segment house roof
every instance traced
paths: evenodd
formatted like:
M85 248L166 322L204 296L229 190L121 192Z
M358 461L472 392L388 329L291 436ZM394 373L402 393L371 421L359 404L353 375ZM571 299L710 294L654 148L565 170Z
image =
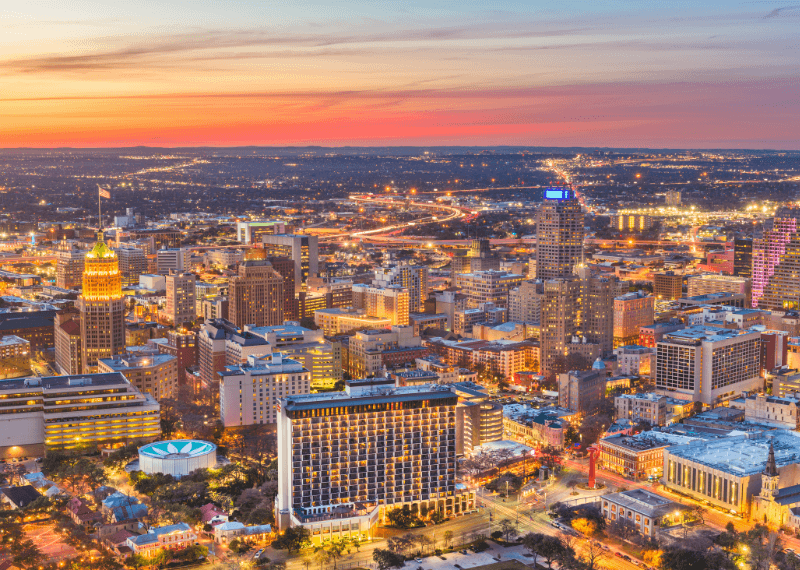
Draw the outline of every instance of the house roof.
M0 489L0 490L18 509L28 505L42 496L32 485L25 485L23 486L13 487Z

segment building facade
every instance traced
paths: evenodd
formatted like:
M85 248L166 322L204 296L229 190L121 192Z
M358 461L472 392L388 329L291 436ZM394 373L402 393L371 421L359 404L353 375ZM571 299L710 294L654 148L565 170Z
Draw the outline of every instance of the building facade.
M641 327L653 324L655 311L655 297L640 291L625 294L614 299L614 314L613 318L614 324L613 340L614 348L639 343L639 336Z
M166 354L155 353L155 348L152 354L131 354L117 355L113 358L103 359L98 360L98 373L105 373L120 372L140 392L150 394L157 400L177 397L178 379L177 357Z
M282 324L284 317L284 306L283 277L273 269L270 263L266 261L246 261L239 265L238 275L231 278L229 286L229 320L239 327L249 324L257 326L269 326Z
M583 256L584 224L584 217L580 203L572 190L561 188L554 188L544 190L544 199L539 208L536 219L537 223L537 244L536 248L537 270L536 277L545 280L569 277L573 272L574 267L580 262Z
M191 323L195 322L197 318L196 303L196 294L195 290L196 278L195 274L186 272L187 273L172 273L166 276L166 311L167 317L174 326L178 327L186 323Z

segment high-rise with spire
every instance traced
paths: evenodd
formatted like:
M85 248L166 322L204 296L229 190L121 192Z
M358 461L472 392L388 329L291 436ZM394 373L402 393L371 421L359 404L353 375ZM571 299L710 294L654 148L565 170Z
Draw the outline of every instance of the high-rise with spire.
M109 358L123 351L125 344L124 315L124 301L122 291L122 278L116 253L105 245L102 232L98 232L98 240L95 246L86 256L84 268L82 293L78 299L78 305L81 315L81 334L83 373L88 373L96 370L99 358Z

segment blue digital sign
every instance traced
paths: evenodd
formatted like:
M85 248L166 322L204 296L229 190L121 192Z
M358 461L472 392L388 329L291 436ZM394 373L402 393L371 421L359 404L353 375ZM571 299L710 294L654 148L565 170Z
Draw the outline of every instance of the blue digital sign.
M550 188L544 190L544 198L550 200L565 200L571 198L571 191L568 189L554 188Z

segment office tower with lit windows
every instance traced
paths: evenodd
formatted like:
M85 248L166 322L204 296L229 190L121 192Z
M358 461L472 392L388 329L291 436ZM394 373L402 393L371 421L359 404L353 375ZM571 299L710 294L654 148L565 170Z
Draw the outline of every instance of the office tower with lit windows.
M735 238L734 243L734 266L733 275L739 277L752 278L753 253L753 238Z
M285 234L283 235L265 235L261 238L268 257L288 257L294 261L295 281L295 293L302 291L306 288L310 277L318 276L318 236Z
M56 286L65 289L77 289L81 287L86 252L81 250L74 244L70 244L65 242L64 246L59 248L56 253Z
M549 188L544 191L544 199L539 208L537 215L537 241L536 250L538 279L551 279L568 277L572 274L575 266L581 261L583 254L584 226L584 217L580 203L572 190L563 188Z
M588 268L582 267L579 271L581 279L581 295L580 328L587 343L596 344L599 350L599 355L604 356L610 355L614 347L613 343L614 333L614 303L619 287L617 277L592 276Z
M192 273L178 273L172 272L165 277L166 287L166 311L167 317L176 328L186 323L192 323L197 319L196 302L196 293L195 289L196 281L196 276Z
M389 318L392 325L409 325L409 291L398 285L391 285L387 287L375 287L363 284L354 284L352 288L352 305L355 309L364 311L367 316L381 318Z
M581 281L576 275L568 278L548 280L544 282L543 299L541 310L541 330L540 334L541 354L541 367L544 372L551 370L556 360L566 356L572 337L580 335L580 315Z
M781 261L786 251L787 244L798 229L797 220L792 217L780 218L776 217L773 222L772 229L765 230L761 236L754 238L752 248L752 304L754 308L759 307L759 303L775 271L776 267Z
M509 292L509 304L508 321L512 322L535 323L541 323L541 310L544 297L544 283L539 280L530 280L528 281L523 281L520 285Z
M503 271L488 270L456 275L455 284L467 297L467 308L477 308L486 303L492 303L499 308L507 308L509 301L509 292L523 282L524 276Z
M55 318L54 336L55 340L55 369L60 374L81 374L83 367L83 358L81 324L80 315L73 310L60 312Z
M474 508L475 494L456 484L457 419L458 395L447 386L430 384L396 387L393 381L384 379L348 380L345 391L284 397L280 402L277 431L279 472L276 516L279 530L301 525L321 541L345 534L371 534L375 526L391 509L408 506L413 511L441 512L445 516L458 516Z
M138 284L140 275L146 274L148 265L146 252L142 249L126 243L124 243L117 249L117 253L119 260L119 265L123 280L123 284L128 285L133 285Z
M393 285L401 286L409 291L409 312L424 312L424 303L428 296L429 289L428 282L428 266L415 266L404 264L381 268L375 270L375 277L372 283L379 287L387 287Z
M284 278L266 261L246 261L239 265L238 274L231 278L229 285L229 320L240 328L247 324L257 326L271 326L283 324L284 318Z
M665 203L667 207L677 207L681 205L682 201L682 195L681 191L677 190L668 190L665 194Z
M197 335L197 348L199 371L200 387L214 391L218 381L218 373L226 367L226 345L229 338L238 333L240 329L231 322L221 318L217 318L204 323Z
M167 275L172 271L179 272L183 272L189 269L189 264L190 250L183 248L176 248L166 249L167 248L156 251L157 274Z
M83 355L82 364L84 373L96 370L99 358L109 358L124 351L125 342L125 303L122 293L120 272L116 253L107 247L99 232L97 244L86 256L82 291L77 303L81 317L81 340Z

